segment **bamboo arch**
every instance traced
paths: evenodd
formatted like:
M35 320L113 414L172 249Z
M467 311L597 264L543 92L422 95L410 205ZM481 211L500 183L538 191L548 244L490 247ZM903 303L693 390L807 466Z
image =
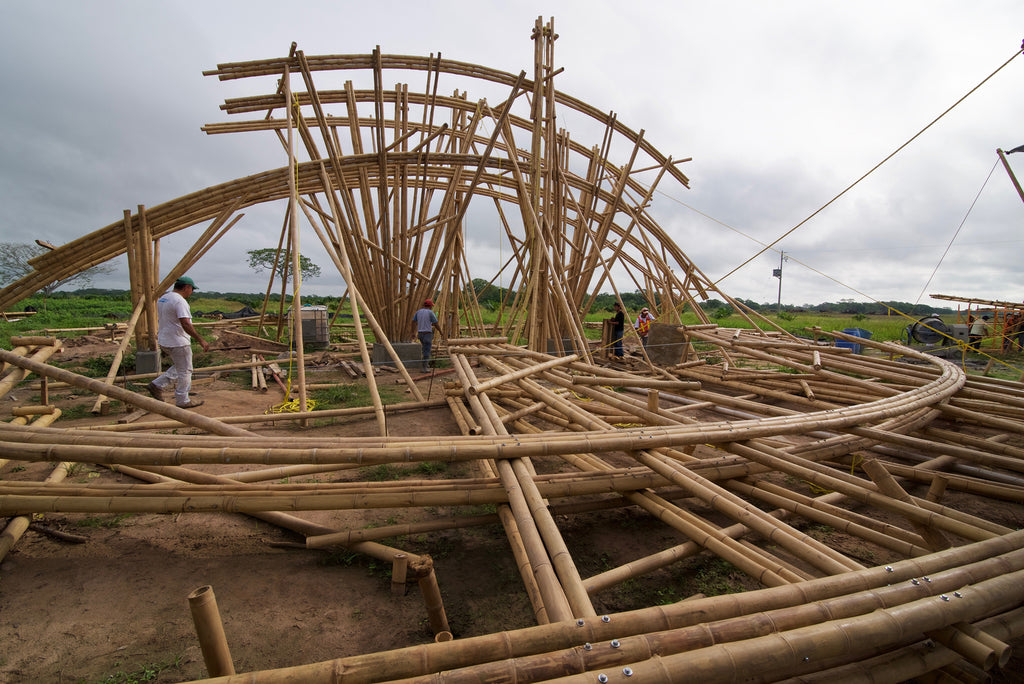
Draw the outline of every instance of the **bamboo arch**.
M291 511L495 504L497 513L465 524L502 524L539 626L294 667L215 678L222 682L345 681L644 681L824 680L893 672L906 679L964 662L985 670L1007 662L1011 642L1024 634L1024 536L1009 523L1024 504L1024 385L969 376L952 364L905 348L818 330L812 342L785 334L717 290L648 212L656 186L666 177L687 184L675 162L617 119L554 89L554 26L537 20L533 79L439 58L380 54L307 57L293 45L286 58L222 65L207 73L225 79L280 76L277 92L227 101L226 112L264 114L263 118L204 127L210 134L271 131L285 146L288 164L144 209L33 260L34 273L0 291L0 309L70 272L125 254L136 264L137 301L148 307L155 291L200 256L250 205L288 201L283 238L296 238L302 213L346 280L353 305L366 312L378 340L400 340L418 300L433 295L452 326L447 351L457 379L446 399L463 435L360 437L344 441L313 436L274 440L236 427L236 417L198 419L158 406L143 396L48 365L57 341L32 340L1 354L0 396L31 373L156 410L208 433L170 436L108 426L90 431L0 423L0 452L6 460L108 463L149 483L127 486L0 481L0 514L15 517L50 511L241 512L298 530L312 549L341 545L393 561L421 584L435 633L449 633L430 559L380 545L379 540L454 522L337 531L305 522ZM621 269L662 313L661 342L682 351L679 362L618 368L594 358L580 319ZM626 505L655 517L689 540L590 577L582 577L555 516ZM725 559L765 588L743 594L701 598L602 617L594 603L608 587L702 553ZM481 323L466 246L466 216L481 199L492 204L513 255L510 293L498 333ZM253 475L211 476L187 465L261 464L266 478L363 465L432 462L471 462L475 476L452 481L270 485ZM710 296L722 297L755 325L752 331L679 325L678 311ZM871 568L801 530L809 522L831 526L904 560ZM154 256L154 241L180 231L203 228L195 248L161 280ZM582 113L603 132L602 143L588 148L554 126L556 105ZM442 73L504 89L499 104L437 94ZM313 81L344 71L365 74L374 87L320 90ZM428 82L421 93L383 87L385 71L422 72ZM975 498L1004 503L1011 512L985 517L963 503ZM860 343L884 354L860 357L832 342ZM537 474L539 463L558 463L564 472ZM293 94L291 74L306 90Z

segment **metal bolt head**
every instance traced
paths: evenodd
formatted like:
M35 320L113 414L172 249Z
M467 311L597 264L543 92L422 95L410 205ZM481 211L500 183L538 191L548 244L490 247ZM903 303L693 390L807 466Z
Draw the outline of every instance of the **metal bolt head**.
M886 566L885 568L886 572L892 573L895 570L890 566Z
M929 577L927 576L923 576L922 578L926 583L930 583L931 581Z
M921 583L915 578L910 580L913 585L918 585Z
M960 592L956 591L952 593L954 594L953 595L958 598L962 598L963 595Z
M625 676L630 678L633 674L633 670L629 667L624 667L622 671Z
M617 639L613 639L610 643L611 647L614 648L619 648L621 644L620 643Z
M583 648L585 651L589 651L593 648L591 642L590 644L589 642L584 644Z
M577 626L581 627L585 625L585 623L584 619L580 618L581 619L577 619L576 624Z
M949 597L943 594L944 595L940 595L940 599L943 601L947 601L948 602L950 600Z
M607 623L609 623L611 619L610 618L608 615L603 615L601 618L602 622Z
M600 673L597 678L599 683L604 684L608 683L608 677L604 673Z

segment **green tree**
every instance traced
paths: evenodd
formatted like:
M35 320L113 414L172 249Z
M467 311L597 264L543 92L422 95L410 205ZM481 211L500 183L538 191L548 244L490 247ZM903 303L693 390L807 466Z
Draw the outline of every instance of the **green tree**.
M273 269L277 278L285 278L286 268L290 271L291 263L289 259L286 263L286 255L282 252L280 258L277 258L278 251L270 247L247 251L249 259L249 266L257 273ZM308 258L300 254L299 259L300 272L303 279L309 279L317 277L321 274L321 268Z
M4 242L0 244L0 286L6 286L34 272L34 268L29 264L30 260L50 250L50 248L37 244ZM55 291L68 284L75 283L82 285L89 285L93 277L110 274L115 270L113 265L100 264L44 286L39 290L45 298L50 296Z

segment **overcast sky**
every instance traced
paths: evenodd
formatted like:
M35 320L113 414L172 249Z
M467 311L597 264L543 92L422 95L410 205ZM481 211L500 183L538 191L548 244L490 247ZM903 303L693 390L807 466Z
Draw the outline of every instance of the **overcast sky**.
M4 95L0 102L0 242L29 242L38 237L59 245L120 219L123 210L159 204L196 190L285 164L279 144L269 136L207 136L200 126L229 119L218 109L224 98L270 91L250 83L222 82L201 73L219 63L284 56L293 40L307 55L383 53L429 55L532 74L532 28L537 17L555 18L557 88L617 116L668 156L694 159L681 166L692 187L664 184L650 212L707 275L720 279L818 210L999 69L998 73L884 165L776 245L792 259L783 265L782 301L793 304L870 299L930 302L929 293L1012 301L1024 300L1024 206L995 152L1024 145L1024 56L1011 60L1024 39L1024 1L942 1L932 0L653 2L374 2L167 2L53 0L0 4L0 54ZM203 290L257 292L266 286L245 267L245 249L276 244L280 212L265 245L250 236L227 240L192 272ZM768 251L719 283L725 293L760 302L777 301L779 251ZM303 285L316 293L339 294L337 277L326 276ZM95 285L128 288L123 256L116 274ZM1024 180L1024 152L1007 158ZM559 124L573 131L573 114L562 110ZM166 244L167 256L183 247Z

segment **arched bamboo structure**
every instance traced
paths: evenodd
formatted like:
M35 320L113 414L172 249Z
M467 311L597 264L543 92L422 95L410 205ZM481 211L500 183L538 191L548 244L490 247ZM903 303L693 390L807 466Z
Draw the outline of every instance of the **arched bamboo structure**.
M139 302L191 264L245 206L287 199L286 231L296 231L301 210L345 278L353 304L370 316L378 339L400 340L418 300L434 295L452 327L447 351L457 379L446 397L463 435L324 438L312 433L278 441L211 418L190 421L206 434L174 435L0 424L0 451L7 460L108 463L149 483L127 486L1 482L0 515L21 516L42 512L239 512L267 519L305 535L310 549L341 545L391 561L423 590L435 632L450 635L431 561L374 541L459 524L501 524L517 562L538 626L211 680L221 682L515 681L815 681L891 674L896 682L964 661L985 670L1006 663L1010 642L1024 635L1024 533L1016 531L1024 506L1024 384L967 376L955 365L906 348L827 332L817 341L797 339L758 319L751 331L679 325L678 311L713 294L743 308L715 288L647 211L663 176L686 183L675 162L615 118L554 89L553 26L537 20L533 79L439 58L381 55L308 57L294 47L286 58L219 66L209 74L225 79L280 75L278 92L227 101L226 111L266 114L260 119L205 127L209 133L268 131L299 138L309 159L299 162L286 142L289 164L142 210L35 260L36 273L0 291L0 310L56 278L125 253L152 270L138 269ZM658 306L662 324L650 341L680 351L674 362L614 367L594 359L579 317L620 269ZM688 540L590 577L583 577L556 518L617 506L642 510ZM603 590L698 554L722 557L763 588L601 616L593 603ZM475 299L464 225L470 206L490 201L512 253L511 297L497 332L481 323ZM269 480L314 469L416 462L472 462L474 478L390 483L261 484L255 474L209 475L187 465L260 464ZM468 521L424 521L369 530L331 530L286 512L494 504L497 513ZM7 367L0 394L32 373L152 408L151 400L47 365L48 346L38 340L0 354ZM208 223L193 252L160 281L151 256L152 240ZM873 568L805 532L807 523L829 526L900 559ZM505 88L500 104L437 95L441 73ZM555 127L555 106L574 109L605 130L602 144L588 148ZM372 75L373 89L319 90L313 80L345 69ZM422 93L384 90L384 72L421 71L428 81ZM832 344L833 338L865 345L883 354L858 356ZM990 516L976 512L973 500L999 503ZM289 73L301 78L305 91L292 93ZM459 339L454 322L476 337Z

